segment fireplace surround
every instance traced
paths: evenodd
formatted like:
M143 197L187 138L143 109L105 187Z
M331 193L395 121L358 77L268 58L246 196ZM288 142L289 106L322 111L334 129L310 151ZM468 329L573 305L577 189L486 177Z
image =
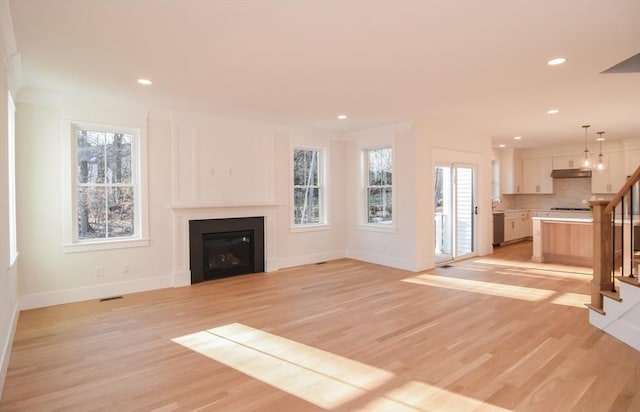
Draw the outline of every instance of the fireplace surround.
M264 272L265 263L264 242L264 217L243 217L236 218L189 220L189 253L191 277L191 284L204 281L242 274Z

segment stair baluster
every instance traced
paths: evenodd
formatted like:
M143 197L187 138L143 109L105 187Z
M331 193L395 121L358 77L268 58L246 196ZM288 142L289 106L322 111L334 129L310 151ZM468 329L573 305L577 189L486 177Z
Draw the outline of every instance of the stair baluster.
M628 276L630 278L635 278L633 271L634 267L634 257L635 253L634 242L634 227L633 223L634 203L633 204L634 199L633 195L634 189L638 185L634 185L629 192L629 214L630 218L629 231L630 242L629 246L630 252L629 256L630 262L630 272Z
M616 258L616 253L615 244L616 246L615 238L616 240L615 231L615 226L616 207L614 206L613 208L611 222L611 268L610 273L612 288L612 292L616 292L615 285Z

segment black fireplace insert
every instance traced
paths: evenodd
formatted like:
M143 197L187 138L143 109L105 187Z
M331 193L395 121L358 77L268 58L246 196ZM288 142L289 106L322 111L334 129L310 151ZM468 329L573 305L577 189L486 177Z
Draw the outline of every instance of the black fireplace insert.
M191 283L195 283L237 275L264 271L264 217L259 217L241 218L194 220L189 221L190 255Z

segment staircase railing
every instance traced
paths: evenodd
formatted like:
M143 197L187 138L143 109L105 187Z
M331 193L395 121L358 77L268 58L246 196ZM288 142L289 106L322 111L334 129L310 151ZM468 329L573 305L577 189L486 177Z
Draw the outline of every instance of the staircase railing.
M593 210L593 277L591 291L591 303L589 307L602 313L603 307L603 295L617 296L616 275L622 280L631 279L637 280L640 260L640 204L640 168L639 166L611 201L595 200L590 202Z

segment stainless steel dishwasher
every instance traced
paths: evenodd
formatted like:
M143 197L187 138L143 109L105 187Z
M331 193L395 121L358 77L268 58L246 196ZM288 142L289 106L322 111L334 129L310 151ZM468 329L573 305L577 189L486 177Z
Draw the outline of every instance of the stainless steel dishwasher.
M504 213L493 213L493 246L497 246L504 242Z

